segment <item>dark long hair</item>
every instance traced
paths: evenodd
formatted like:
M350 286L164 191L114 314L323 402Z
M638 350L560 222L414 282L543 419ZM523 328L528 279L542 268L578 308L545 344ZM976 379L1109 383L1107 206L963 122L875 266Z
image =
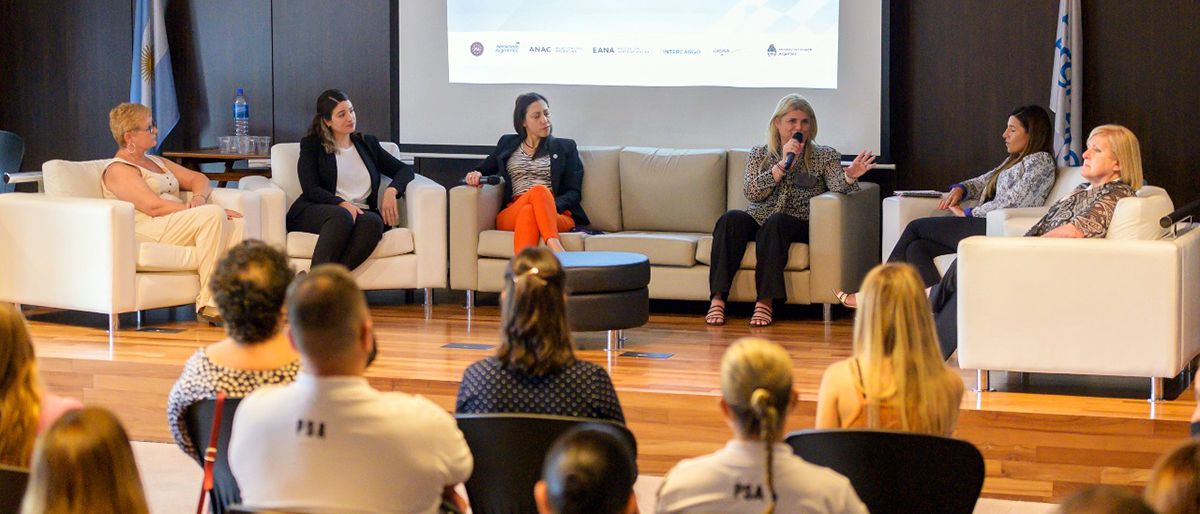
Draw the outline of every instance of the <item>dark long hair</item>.
M331 120L333 111L339 103L350 100L348 96L344 91L337 89L329 89L322 92L316 100L315 113L309 130L308 135L316 135L320 138L322 145L326 152L332 154L335 150L335 144L331 129L323 122Z
M538 101L542 101L548 106L550 102L542 95L535 92L528 92L517 97L514 108L513 117L514 129L519 136L522 142L527 138L527 132L523 124L529 106ZM540 141L534 153L533 157L539 157L548 151L546 144L548 137ZM553 129L553 125L551 125L551 134Z
M513 369L535 376L544 376L562 369L575 362L570 331L566 316L565 297L565 274L553 253L546 248L527 248L510 261L502 303L501 320L501 343L496 355L505 369Z
M1025 147L1010 155L988 181L980 201L986 201L995 195L997 181L1001 172L1015 165L1028 156L1040 152L1046 152L1053 156L1053 129L1048 112L1039 105L1027 105L1016 108L1009 115L1015 117L1029 135L1029 139Z

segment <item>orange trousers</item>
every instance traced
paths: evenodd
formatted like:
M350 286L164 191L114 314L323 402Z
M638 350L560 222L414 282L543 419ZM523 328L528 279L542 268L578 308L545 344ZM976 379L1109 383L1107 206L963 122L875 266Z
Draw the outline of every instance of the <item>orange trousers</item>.
M537 185L515 199L496 216L496 227L500 230L510 230L514 232L514 256L526 247L537 246L540 240L547 240L559 237L559 232L574 229L575 223L567 210L562 214L557 213L554 196L546 186Z

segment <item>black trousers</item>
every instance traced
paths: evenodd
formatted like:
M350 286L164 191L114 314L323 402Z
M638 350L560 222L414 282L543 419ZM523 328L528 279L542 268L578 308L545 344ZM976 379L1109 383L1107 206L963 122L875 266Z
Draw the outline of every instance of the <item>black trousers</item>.
M950 266L940 282L932 286L929 297L943 359L948 359L957 348L957 259Z
M934 263L935 257L956 252L957 244L965 238L976 235L986 235L986 218L948 216L920 218L909 223L898 240L887 262L907 262L916 267L927 287L937 284L941 278Z
M786 299L786 290L784 286L784 273L790 245L796 242L807 243L809 238L809 221L783 213L772 214L761 227L750 214L741 210L730 210L719 218L714 229L710 271L710 292L727 298L735 274L739 268L749 241L755 241L757 264L755 275L758 301Z
M381 216L376 210L365 210L355 218L345 209L337 205L321 204L312 204L288 221L288 230L315 233L319 236L312 257L312 266L331 262L341 264L352 270L362 264L374 250L386 228Z

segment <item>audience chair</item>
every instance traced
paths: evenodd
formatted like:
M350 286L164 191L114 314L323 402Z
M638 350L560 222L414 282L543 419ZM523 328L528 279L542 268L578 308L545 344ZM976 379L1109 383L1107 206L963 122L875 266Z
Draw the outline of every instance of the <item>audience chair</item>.
M887 431L857 430L805 430L788 434L786 441L797 455L811 463L830 468L848 478L859 496L873 514L930 513L971 514L982 489L985 472L983 456L970 442L932 435Z
M456 419L474 458L474 470L465 485L473 514L504 514L537 511L532 489L540 478L545 455L559 436L576 425L587 423L609 424L622 433L636 456L636 440L630 431L623 425L604 420L536 414L459 414Z
M218 438L217 453L213 468L213 487L209 497L211 514L222 514L234 511L229 507L241 501L239 488L229 467L227 451L235 412L241 400L240 398L225 398ZM203 466L203 459L206 448L211 438L212 424L216 403L216 399L209 399L191 404L186 410L185 419L187 431L193 443L196 453L191 456Z
M29 471L25 469L8 466L4 465L0 465L0 513L14 513L19 512L29 477Z
M45 194L17 193L0 195L0 301L108 314L110 333L119 327L118 315L122 313L193 304L200 288L193 247L136 241L134 227L134 208L132 203L102 198L101 177L111 158L82 162L51 160L43 165ZM214 188L211 199L214 204L243 213L245 239L260 238L259 213L262 209L257 194L226 188Z
M365 290L411 289L423 287L427 306L432 300L432 289L447 287L447 212L445 187L419 174L408 184L398 207L400 214L398 224L386 233L366 262L353 271L358 285ZM239 188L256 192L263 197L263 240L285 249L290 260L298 271L307 271L311 265L311 258L317 239L317 234L286 231L286 213L302 192L297 173L299 143L274 144L271 151L271 178L247 177L239 181ZM400 149L393 142L382 142L383 148L398 158ZM388 187L391 179L381 176L380 190Z

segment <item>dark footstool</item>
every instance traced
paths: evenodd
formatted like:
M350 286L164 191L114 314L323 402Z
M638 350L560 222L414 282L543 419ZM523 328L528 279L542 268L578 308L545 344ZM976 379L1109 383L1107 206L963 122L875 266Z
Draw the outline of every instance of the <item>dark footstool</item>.
M623 347L624 339L623 330L644 325L648 319L648 286L650 278L650 267L647 257L640 254L624 252L564 252L556 254L565 272L568 295L567 302L567 315L572 331L608 331L607 351Z

